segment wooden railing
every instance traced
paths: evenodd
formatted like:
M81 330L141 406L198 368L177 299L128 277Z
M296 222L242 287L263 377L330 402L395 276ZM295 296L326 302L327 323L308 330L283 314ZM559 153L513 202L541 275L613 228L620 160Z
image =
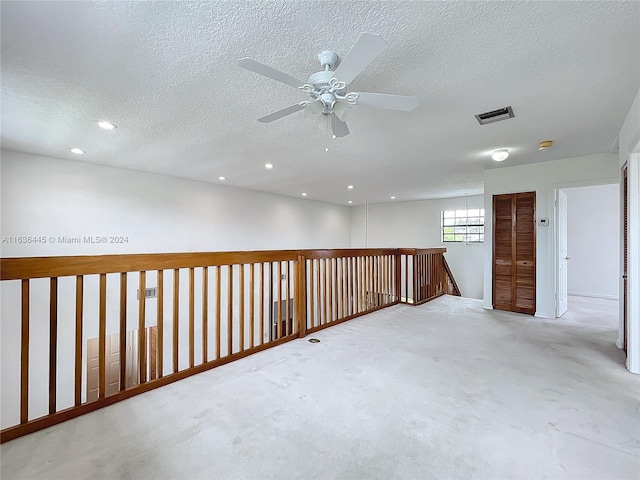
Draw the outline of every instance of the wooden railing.
M411 249L398 249L399 262L400 292L400 302L415 305L419 305L445 294L460 296L460 291L444 257L447 248Z
M13 375L3 375L3 428L0 441L4 442L277 345L373 311L402 302L418 305L445 293L455 294L456 285L443 257L444 248L430 249L374 249L306 250L20 258L0 259L3 345L14 345L3 352L3 360L20 365ZM16 406L10 413L7 403Z

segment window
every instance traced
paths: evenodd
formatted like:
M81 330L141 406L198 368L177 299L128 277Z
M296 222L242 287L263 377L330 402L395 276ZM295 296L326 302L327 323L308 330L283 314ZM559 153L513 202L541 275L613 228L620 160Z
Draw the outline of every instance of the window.
M442 212L442 242L477 243L484 242L484 209L471 209L467 210L450 210Z

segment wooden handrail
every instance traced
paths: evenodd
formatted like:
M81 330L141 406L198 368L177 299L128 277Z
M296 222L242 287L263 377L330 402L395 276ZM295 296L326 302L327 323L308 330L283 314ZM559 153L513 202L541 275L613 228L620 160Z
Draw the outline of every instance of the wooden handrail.
M19 410L16 414L17 424L0 431L0 443L75 417L132 396L317 331L398 303L422 304L448 292L450 283L459 291L443 255L447 248L426 248L318 249L71 256L0 258L0 281L20 281L20 297L16 299L16 333L20 338ZM30 335L31 306L47 301L49 310L48 369L42 373L29 363L31 348L40 348ZM86 331L97 331L97 383L95 400L83 399L83 362L88 359ZM34 376L48 382L48 414L37 418L30 414L30 379ZM132 320L138 325L133 368L137 370L132 383L127 378L127 323ZM107 381L107 341L113 342L113 335L119 335L114 344L119 346L119 379ZM73 379L70 406L56 404L58 389L67 384L56 377L62 370ZM73 361L66 367L58 359L60 337L66 335L74 345ZM93 275L99 280L95 306L89 306L87 288L96 284L85 281L85 277ZM40 288L31 288L31 280L49 278L49 294L43 297ZM146 299L144 291L155 276L157 298ZM58 310L63 307L74 314L71 322L58 320ZM107 326L107 312L119 308L119 317L114 325ZM127 296L128 286L135 288L137 283L139 295ZM152 319L148 314L147 300L156 312ZM113 306L107 306L107 298L118 298ZM3 327L14 320L3 318ZM136 313L127 318L127 312L134 308Z
M453 292L451 294L455 296L461 296L461 292L446 260L443 255L443 264L447 275L448 281L450 281L453 288Z
M147 254L129 254L86 256L67 256L4 258L0 259L0 280L10 280L30 278L43 278L69 276L158 270L166 270L207 266L215 266L297 260L300 250L268 250L264 251L205 252L189 253Z
M435 254L442 253L442 254L446 253L446 247L434 247L430 248L398 248L397 253L401 255L420 255Z

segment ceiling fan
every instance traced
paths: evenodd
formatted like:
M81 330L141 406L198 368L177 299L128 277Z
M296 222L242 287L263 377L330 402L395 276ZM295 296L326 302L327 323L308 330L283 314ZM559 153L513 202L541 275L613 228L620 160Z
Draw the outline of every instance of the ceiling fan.
M418 97L362 92L348 92L348 85L365 69L367 65L385 49L387 44L379 35L363 33L347 55L338 65L338 55L331 50L324 51L317 56L324 70L312 74L305 83L285 73L246 57L238 60L238 66L248 70L281 82L310 94L312 100L300 102L257 119L262 123L269 123L304 109L314 116L325 115L335 137L344 137L350 133L345 120L352 105L363 105L394 110L411 111L417 107Z

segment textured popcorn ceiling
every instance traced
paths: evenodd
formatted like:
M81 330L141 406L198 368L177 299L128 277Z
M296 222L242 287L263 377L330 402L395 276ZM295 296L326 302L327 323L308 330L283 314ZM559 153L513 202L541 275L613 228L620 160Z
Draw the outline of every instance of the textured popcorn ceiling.
M220 174L227 177L226 185L295 196L307 191L307 198L339 203L384 202L393 194L398 201L482 193L482 170L609 151L639 86L640 3L634 2L361 2L289 1L281 2L1 2L2 144L4 148L216 183ZM325 154L326 133L301 112L269 124L259 124L255 118L306 99L305 93L239 68L236 59L247 56L304 80L320 68L315 55L330 48L343 58L363 31L380 34L390 45L350 86L351 90L419 96L419 107L411 113L355 107L348 123L352 135L331 141ZM512 104L516 118L481 127L472 115ZM510 158L500 165L490 160L487 152L500 146L513 150ZM120 127L111 133L98 129L94 122L105 118ZM554 139L552 151L538 153L537 143ZM69 147L79 147L89 152L81 158L70 153ZM265 161L275 164L273 171L264 170Z

